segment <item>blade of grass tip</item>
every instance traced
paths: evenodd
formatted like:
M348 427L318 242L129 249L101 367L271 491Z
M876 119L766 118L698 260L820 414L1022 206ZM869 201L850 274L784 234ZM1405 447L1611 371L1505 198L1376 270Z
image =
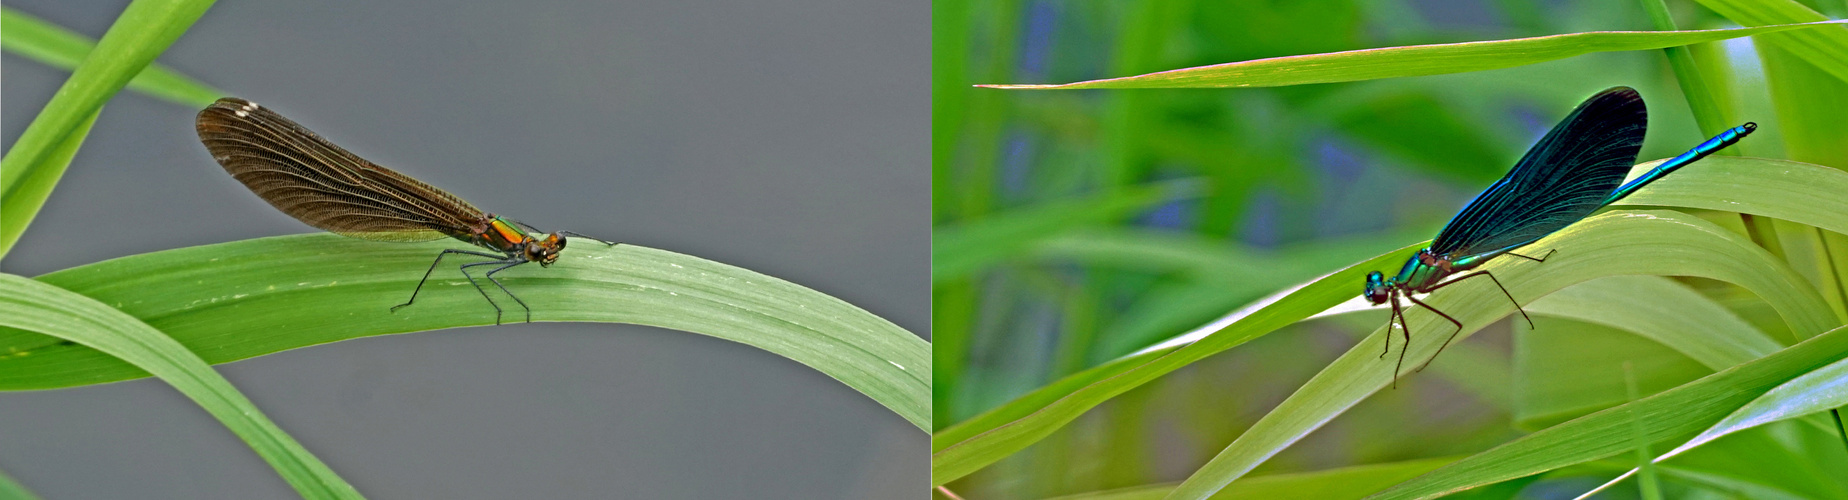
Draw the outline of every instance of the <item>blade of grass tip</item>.
M148 371L189 397L241 438L305 498L360 498L359 493L268 419L254 405L196 355L177 342L139 320L95 300L64 289L19 276L0 274L0 326L30 331L59 338L101 351Z
M95 42L89 38L15 9L0 6L0 48L60 69L73 70L95 46ZM126 84L128 89L189 107L203 108L226 93L157 63L152 63Z
M94 112L53 148L50 153L37 168L38 174L19 180L13 195L0 199L0 258L4 256L17 241L27 226L37 213L62 174L73 160L101 112Z
M17 500L39 500L40 498L3 471L0 471L0 499Z
M0 161L0 202L8 203L7 209L42 206L50 189L21 192L22 181L35 175L50 175L49 184L55 184L59 175L41 174L46 168L45 160L87 120L99 112L103 104L145 68L192 25L212 4L213 0L135 0L127 6L90 54L82 61ZM0 233L21 234L29 220L12 220ZM15 240L0 241L0 256L10 249Z
M1649 50L1791 30L1804 30L1848 24L1848 20L1823 21L1730 29L1663 32L1635 31L1587 32L1503 40L1392 47L1271 58L1178 69L1139 75L1064 84L988 84L979 87L1007 89L1183 88L1267 87L1460 73L1523 66L1597 52Z

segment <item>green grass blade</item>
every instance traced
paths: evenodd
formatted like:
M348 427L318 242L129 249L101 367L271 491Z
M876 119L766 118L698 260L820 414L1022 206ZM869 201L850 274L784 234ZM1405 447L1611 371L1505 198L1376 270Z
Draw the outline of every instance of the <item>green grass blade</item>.
M1194 183L1182 181L1150 185L1084 198L1056 201L984 216L934 228L932 242L932 282L937 283L967 276L1026 251L1038 243L1070 229L1116 217L1195 192Z
M1669 206L1745 213L1781 219L1840 233L1848 233L1848 198L1839 194L1848 191L1848 172L1823 166L1787 160L1720 156L1715 155L1655 182L1618 202L1613 206ZM1660 160L1644 163L1632 170L1632 178L1660 164Z
M1843 359L1797 377L1774 388L1741 407L1687 442L1653 460L1658 462L1683 453L1727 435L1775 422L1786 420L1824 411L1848 404L1848 359Z
M100 108L96 113L92 113L50 150L48 155L37 165L36 174L23 178L8 186L13 189L10 194L0 199L0 258L4 256L38 212L83 143L101 112Z
M987 85L982 87L1009 89L1174 88L1269 87L1460 73L1522 66L1598 52L1648 50L1790 30L1840 29L1847 21L1837 20L1746 28L1663 32L1635 31L1587 32L1504 40L1393 47L1261 59L1165 71L1132 76L1063 84L1041 85Z
M1060 236L1044 242L1036 249L1035 256L1049 261L1083 263L1089 266L1182 274L1186 281L1154 288L1121 313L1108 325L1092 353L1096 362L1115 359L1207 321L1276 290L1314 278L1320 270L1331 269L1402 246L1404 242L1428 236L1434 230L1400 231L1292 245L1272 251L1262 251L1200 235L1158 230L1094 230Z
M1733 125L1726 118L1720 102L1708 85L1710 80L1704 77L1693 55L1691 46L1672 46L1663 49L1682 92L1694 115L1700 130L1707 136L1716 135ZM1652 27L1658 31L1674 31L1678 30L1664 0L1639 0L1650 20ZM1728 152L1736 155L1738 151L1729 149Z
M1820 332L1837 325L1831 311L1807 283L1777 259L1741 236L1696 217L1672 211L1614 211L1586 219L1535 243L1533 247L1559 250L1542 265L1516 259L1494 260L1485 265L1517 300L1529 300L1596 277L1633 274L1699 276L1733 283L1752 291L1774 305L1796 332ZM1205 498L1393 381L1396 359L1379 357L1384 334L1395 333L1382 328L1333 362L1191 476L1170 498ZM1513 312L1513 307L1490 283L1456 286L1471 289L1434 294L1424 299L1433 308L1445 311L1465 325L1456 337L1458 342L1484 326ZM1446 334L1414 334L1406 356L1405 376L1436 353ZM1411 332L1450 332L1454 326L1419 307L1407 313Z
M406 300L440 249L458 246L452 241L417 244L369 242L324 233L248 240L141 254L49 273L39 280L94 298L155 326L214 364L300 347L366 336L495 324L494 311L446 258L413 305L392 313L389 308ZM642 324L709 335L758 347L811 366L876 400L924 430L929 428L929 343L851 304L776 278L698 258L631 245L608 246L578 242L551 268L524 266L496 275L532 307L534 321L586 321ZM43 336L0 331L0 358L0 390L27 390L92 384L146 376L142 371L88 349L59 345ZM500 295L509 323L523 320L517 305Z
M1545 297L1525 306L1529 314L1554 316L1601 324L1629 331L1663 344L1714 370L1719 370L1770 354L1784 347L1717 302L1680 283L1665 278L1650 276L1612 276L1576 285Z
M95 42L82 35L8 7L0 7L0 48L59 69L73 70L95 46ZM136 75L127 85L128 89L142 92L154 97L190 107L203 108L220 97L228 94L157 63L153 63Z
M48 161L62 147L71 144L70 137L96 116L103 104L145 68L192 25L212 4L214 0L135 0L126 8L88 56L79 65L0 161L0 211L12 213L23 208L29 214L24 217L0 216L0 257L4 255L20 237L37 207L43 204L64 169ZM21 189L29 183L34 189Z
M1848 170L1848 148L1843 145L1844 137L1848 137L1848 124L1841 119L1848 110L1848 80L1834 78L1811 63L1778 46L1765 46L1758 50L1768 73L1767 78L1786 152L1790 159Z
M1370 493L1427 472L1455 460L1459 457L1443 457L1387 463L1370 464L1315 471L1254 476L1234 482L1214 498L1229 499L1309 498L1323 500L1360 499ZM1161 484L1058 497L1052 500L1160 500L1174 488L1176 484Z
M9 500L38 500L41 498L32 492L3 471L0 471L0 499Z
M0 274L0 326L32 331L66 340L153 374L189 397L227 426L278 471L304 498L361 498L357 492L268 419L253 404L191 351L152 327L109 306L70 291L19 276Z
M1843 81L1848 83L1848 27L1837 26L1823 29L1793 31L1768 35L1761 40L1780 46ZM1829 18L1794 0L1696 0L1702 5L1744 26L1784 25L1790 23L1809 23L1825 20Z
M1623 438L1630 432L1631 412L1638 414L1651 439L1664 439L1698 431L1782 384L1835 363L1848 356L1848 327L1838 328L1771 355L1625 405L1615 407L1531 434L1449 465L1370 497L1380 499L1433 498L1447 493L1619 454L1630 450L1630 440Z
M1010 455L1047 436L1096 405L1173 370L1328 309L1356 296L1357 285L1370 270L1397 268L1423 242L1359 263L1297 288L1272 295L1233 315L1238 320L1183 348L1138 353L1063 379L980 415L947 427L933 436L933 482L940 484L962 477ZM1740 211L1788 220L1848 233L1848 203L1838 193L1848 192L1848 173L1824 167L1780 160L1715 156L1642 189L1619 204L1644 204ZM1638 259L1647 265L1651 257L1620 252L1621 259ZM1641 164L1633 173L1644 172L1659 161ZM1645 274L1640 266L1617 274Z

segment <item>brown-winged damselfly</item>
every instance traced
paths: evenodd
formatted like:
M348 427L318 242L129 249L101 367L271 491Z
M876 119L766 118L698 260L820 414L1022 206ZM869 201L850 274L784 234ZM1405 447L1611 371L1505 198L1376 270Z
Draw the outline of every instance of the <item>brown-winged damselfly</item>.
M354 155L279 114L244 99L226 97L199 112L196 122L197 134L214 158L228 173L274 207L311 226L342 235L370 240L408 242L433 240L448 236L495 252L447 249L439 254L406 302L392 307L391 312L412 304L426 281L445 256L455 254L486 257L494 260L461 264L460 271L496 310L496 323L500 325L502 309L470 273L469 268L493 267L481 275L513 298L525 310L527 323L531 321L531 309L496 278L495 273L533 261L549 268L566 246L568 234L612 245L616 244L569 231L546 233L524 223L488 213L447 192Z

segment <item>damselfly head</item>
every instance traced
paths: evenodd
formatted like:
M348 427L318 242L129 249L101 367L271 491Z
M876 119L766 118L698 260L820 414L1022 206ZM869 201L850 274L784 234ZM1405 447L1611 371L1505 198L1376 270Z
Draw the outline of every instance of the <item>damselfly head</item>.
M559 253L566 247L566 238L555 232L547 235L544 239L532 240L525 247L525 257L530 261L537 262L544 267L548 267L557 260Z
M1390 290L1384 281L1382 273L1378 271L1373 271L1367 275L1364 296L1371 304L1378 305L1385 303L1389 298Z

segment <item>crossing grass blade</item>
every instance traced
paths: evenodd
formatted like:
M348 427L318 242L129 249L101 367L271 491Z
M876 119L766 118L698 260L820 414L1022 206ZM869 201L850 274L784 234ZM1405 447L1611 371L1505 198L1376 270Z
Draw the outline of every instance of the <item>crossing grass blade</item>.
M74 69L94 48L96 42L82 35L9 7L0 7L0 48L53 67L68 70ZM128 89L189 107L204 107L225 93L158 63L151 63L126 84Z
M1015 257L1033 248L1036 244L1081 226L1119 217L1162 202L1190 196L1198 191L1197 183L1190 181L1172 181L1126 189L1120 192L1015 209L935 228L932 240L932 282L942 282L968 276L1004 260Z
M213 4L212 0L136 0L130 4L45 107L14 143L0 162L0 257L4 256L18 240L59 179L69 159L61 151L74 151L105 102L126 85L182 34Z
M1659 462L1694 449L1725 436L1777 422L1825 411L1848 404L1848 359L1840 359L1828 365L1795 377L1767 391L1678 447L1659 456L1652 457L1652 462ZM1611 480L1598 489L1604 489L1637 473L1634 469Z
M432 253L460 243L380 243L323 234L245 240L136 255L59 271L37 278L117 308L163 331L210 363L222 363L300 347L367 336L493 324L496 315L480 307L481 298L459 274L439 272L432 277L416 307L390 313L388 305L400 303L423 274ZM694 257L631 245L577 247L550 269L504 273L501 279L546 306L533 309L534 320L635 323L703 334L756 346L815 368L878 401L923 430L929 427L930 346L924 340L851 304L780 279ZM0 330L0 368L0 390L33 390L101 383L147 376L146 372L92 349L58 345L55 339L32 333Z
M1719 370L1770 354L1784 347L1712 299L1698 293L1688 286L1666 278L1650 276L1611 276L1574 286L1535 301L1525 307L1532 314L1568 318L1618 328L1658 342L1714 370Z
M1848 357L1848 327L1838 327L1787 349L1682 386L1543 430L1459 461L1369 497L1382 500L1435 498L1444 494L1630 451L1630 440L1623 437L1631 432L1632 412L1636 412L1650 439L1664 439L1699 431L1786 382L1804 376Z
M305 498L361 498L356 490L264 416L256 407L194 353L147 324L105 304L61 288L19 276L0 274L0 326L34 331L40 338L68 341L159 378L192 399L243 440Z
M1088 89L1268 87L1436 75L1509 68L1598 52L1647 50L1785 31L1841 29L1848 19L1730 29L1657 32L1639 31L1587 32L1503 40L1395 47L1269 58L1180 69L1131 76L1062 84L993 84L980 87L1003 89ZM1848 70L1848 59L1840 63Z
M1323 470L1256 476L1245 478L1232 484L1217 498L1236 499L1293 498L1312 498L1322 500L1360 499L1370 493L1454 461L1460 457L1441 457L1386 463L1369 464ZM1159 484L1057 497L1049 500L1160 500L1173 490L1176 484Z
M1796 30L1765 36L1764 41L1778 45L1829 73L1842 82L1848 82L1848 26L1814 30ZM1810 23L1825 20L1829 18L1794 0L1696 0L1700 4L1733 21L1745 26L1783 25L1790 23Z

